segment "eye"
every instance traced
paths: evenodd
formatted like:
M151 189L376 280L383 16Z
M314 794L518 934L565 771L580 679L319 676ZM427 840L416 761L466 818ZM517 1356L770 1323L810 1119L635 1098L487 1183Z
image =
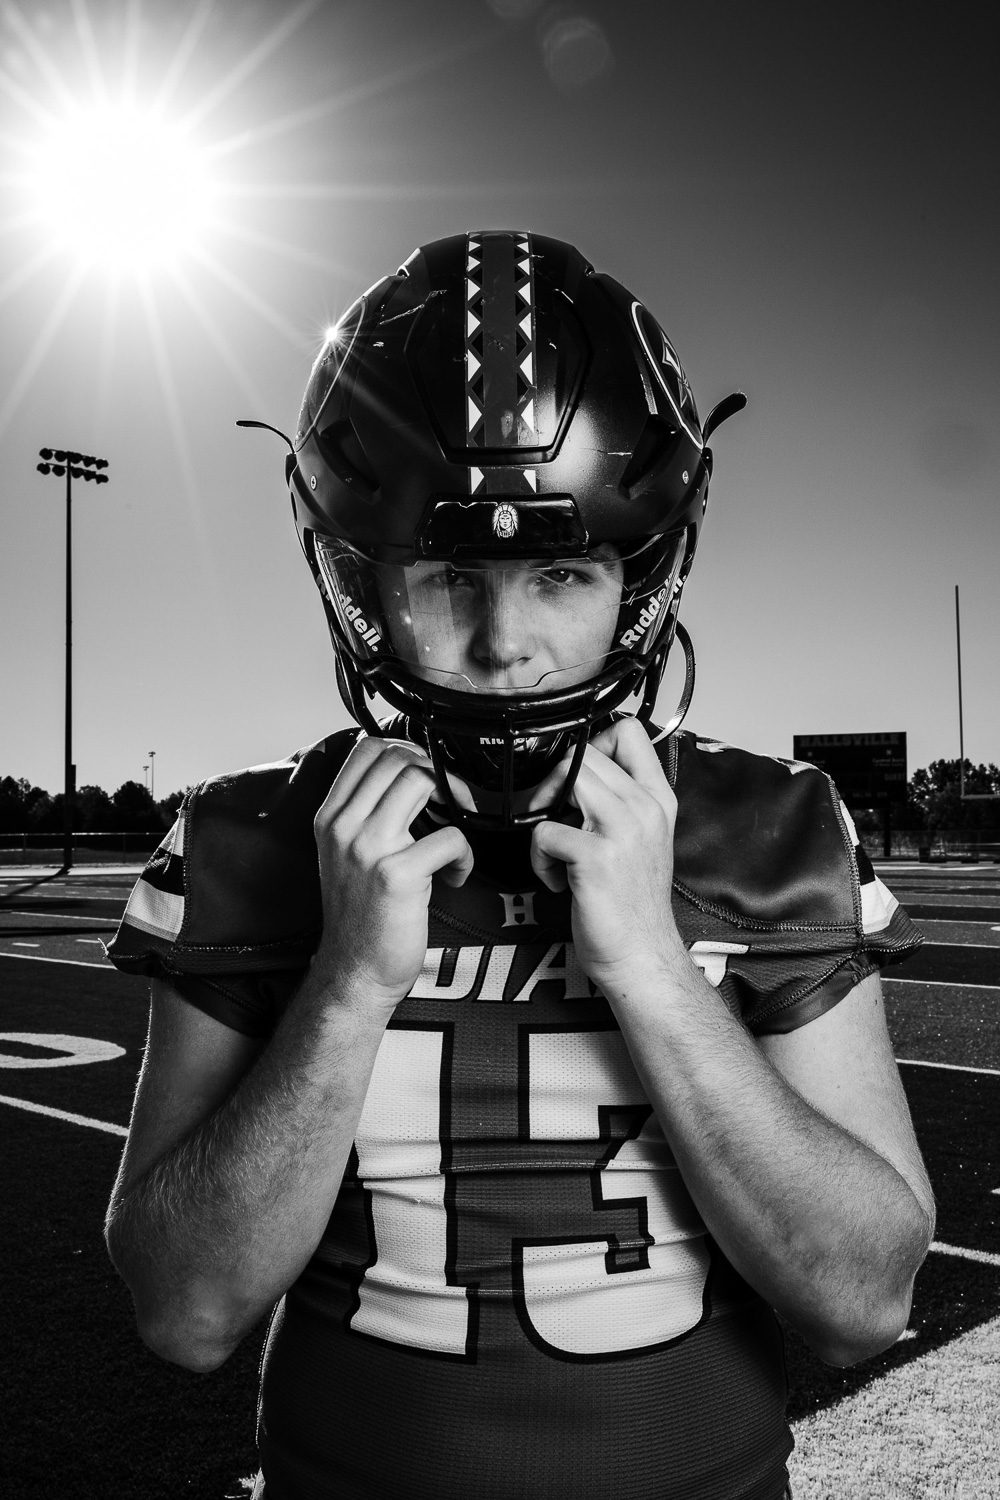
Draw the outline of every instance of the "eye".
M588 567L585 563L550 567L540 571L539 576L555 590L577 589L591 587L600 580L601 572L599 568Z
M461 587L470 585L471 581L469 575L449 566L447 566L426 575L422 581L425 585L442 592L451 592Z

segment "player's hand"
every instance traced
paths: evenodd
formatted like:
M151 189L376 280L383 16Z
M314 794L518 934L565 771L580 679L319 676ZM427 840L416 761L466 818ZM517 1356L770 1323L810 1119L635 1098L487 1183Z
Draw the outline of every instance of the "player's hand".
M463 885L473 866L473 854L462 832L451 825L415 840L409 827L428 802L436 786L430 760L424 752L407 742L362 738L353 749L314 820L324 915L324 932L313 962L340 998L389 1011L409 992L421 969L427 948L428 905L435 872L452 885Z
M643 726L633 719L623 719L595 736L587 748L570 800L583 814L580 829L549 820L535 826L530 860L537 877L552 890L571 889L574 946L583 969L610 999L628 993L650 975L659 975L674 965L685 951L672 916L671 897L676 799ZM532 795L536 806L554 794L570 766L568 756Z

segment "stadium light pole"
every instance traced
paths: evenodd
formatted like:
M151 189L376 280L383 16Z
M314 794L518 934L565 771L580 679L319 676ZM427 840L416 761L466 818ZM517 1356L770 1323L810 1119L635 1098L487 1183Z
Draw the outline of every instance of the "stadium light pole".
M151 749L148 753L150 758L150 780L149 789L151 798L155 801L155 759L156 751Z
M75 803L75 769L72 758L72 482L73 478L103 483L107 482L108 460L70 450L43 448L39 452L38 471L45 475L52 474L66 479L66 571L65 588L66 610L65 677L64 802L64 827L63 870L72 868L72 838Z
M959 759L960 801L970 801L974 800L991 801L1000 800L997 793L969 793L965 792L963 706L960 607L959 585L955 584L955 617L957 664L959 739Z

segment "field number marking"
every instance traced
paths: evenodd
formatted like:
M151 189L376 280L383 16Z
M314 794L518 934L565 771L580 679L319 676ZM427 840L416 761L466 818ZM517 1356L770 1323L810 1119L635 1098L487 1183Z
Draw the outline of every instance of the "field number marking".
M129 1133L127 1127L98 1120L37 1103L0 1095L0 1105L5 1105L72 1123L124 1137Z
M1 1032L0 1037L0 1049L5 1042L38 1048L51 1055L36 1057L0 1051L0 1068L20 1069L56 1067L87 1064L115 1059L125 1054L125 1049L117 1044L105 1040L61 1034L44 1034L17 1032Z

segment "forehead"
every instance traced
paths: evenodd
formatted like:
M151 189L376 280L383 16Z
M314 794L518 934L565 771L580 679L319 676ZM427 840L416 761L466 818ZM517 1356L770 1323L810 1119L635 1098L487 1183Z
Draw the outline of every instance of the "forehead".
M589 568L595 571L609 571L617 575L620 571L621 553L612 543L601 543L581 555L562 557L547 556L499 558L495 556L423 558L404 566L402 571L413 576L444 570L509 575L528 572Z

